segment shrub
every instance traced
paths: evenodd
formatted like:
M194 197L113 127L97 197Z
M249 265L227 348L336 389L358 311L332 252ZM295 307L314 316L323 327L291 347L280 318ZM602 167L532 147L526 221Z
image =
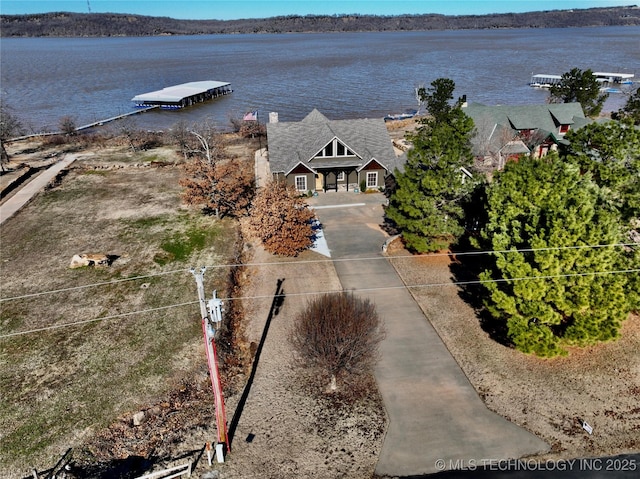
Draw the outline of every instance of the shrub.
M251 207L249 226L252 233L260 240L267 251L273 254L288 256L295 256L312 245L313 231L311 224L314 214L308 209L304 200L293 186L280 182L273 182L258 191Z
M330 390L337 390L337 380L355 374L370 373L378 358L378 349L380 341L384 338L384 330L374 305L369 300L356 297L351 293L343 292L339 293L326 293L309 302L306 307L296 318L290 336L290 341L305 365L309 367L317 367L329 374L331 379Z

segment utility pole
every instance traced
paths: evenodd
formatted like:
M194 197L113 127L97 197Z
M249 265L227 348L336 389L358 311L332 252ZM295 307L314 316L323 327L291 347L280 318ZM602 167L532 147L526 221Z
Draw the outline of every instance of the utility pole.
M204 340L209 372L214 396L217 433L217 442L215 447L216 459L220 463L224 462L224 456L226 452L230 450L227 427L225 407L219 372L215 342L216 329L220 327L222 320L222 301L216 297L216 291L213 292L213 298L208 301L205 300L205 294L203 280L206 267L202 267L198 273L192 268L190 271L193 275L196 281L201 313Z

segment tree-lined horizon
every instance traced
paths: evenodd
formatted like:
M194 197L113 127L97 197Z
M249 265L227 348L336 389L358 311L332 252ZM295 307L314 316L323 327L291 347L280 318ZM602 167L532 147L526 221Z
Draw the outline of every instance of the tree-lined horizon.
M186 20L129 14L56 12L52 13L16 15L0 15L0 36L5 37L84 37L181 35L326 32L408 31L519 28L554 28L625 25L640 25L640 16L633 6L620 7L580 9L480 15L453 15L429 14L415 15L399 14L395 16L351 14L329 15L289 15L258 19L220 20Z

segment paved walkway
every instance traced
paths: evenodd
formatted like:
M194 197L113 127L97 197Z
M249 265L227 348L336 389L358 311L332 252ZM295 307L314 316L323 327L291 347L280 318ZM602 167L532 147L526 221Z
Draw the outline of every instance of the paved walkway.
M378 227L382 222L382 195L361 195L334 192L320 195L310 201L312 206L333 206L318 209L317 214L322 224L335 266L343 288L359 290L359 294L372 300L386 323L387 336L381 345L381 360L374 371L389 419L389 424L376 469L379 476L409 476L433 473L455 467L456 461L487 460L518 458L548 450L548 445L528 432L488 410L388 261L382 258L381 249L386 237ZM356 261L338 261L345 258L360 259ZM362 202L366 205L348 205Z
M63 159L40 173L23 186L0 206L0 225L15 214L25 205L38 193L43 190L46 186L58 173L72 164L76 159L77 155L66 155Z

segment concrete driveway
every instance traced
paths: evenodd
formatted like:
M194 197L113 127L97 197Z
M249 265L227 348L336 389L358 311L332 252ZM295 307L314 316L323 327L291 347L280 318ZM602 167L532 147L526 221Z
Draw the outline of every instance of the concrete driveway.
M348 192L322 193L308 202L316 209L343 289L353 289L374 302L385 323L387 335L381 346L381 359L375 370L375 376L388 414L389 424L375 472L381 476L409 476L433 473L458 467L471 461L514 459L548 450L548 445L530 433L488 410L391 265L381 254L386 236L379 227L383 217L382 203L387 200L380 194L356 194Z

